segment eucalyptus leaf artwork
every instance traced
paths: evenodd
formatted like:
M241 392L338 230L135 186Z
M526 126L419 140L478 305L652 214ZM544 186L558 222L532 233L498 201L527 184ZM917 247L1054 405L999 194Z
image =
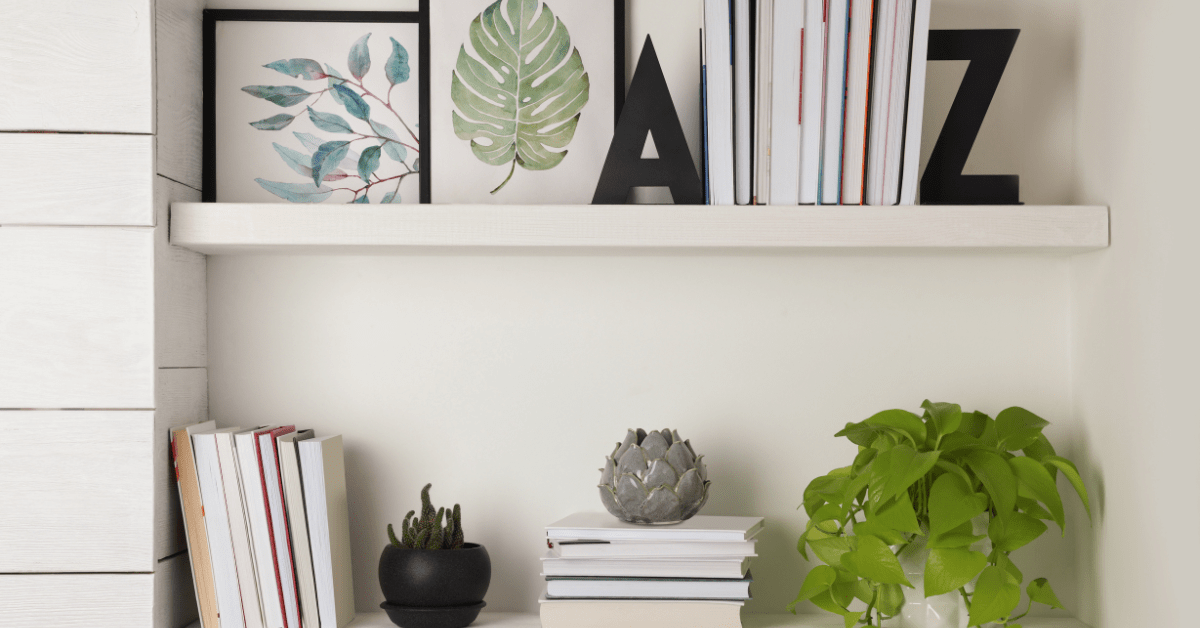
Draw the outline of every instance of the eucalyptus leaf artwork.
M805 600L844 618L846 628L859 624L879 627L885 619L899 615L908 597L960 596L966 615L958 625L980 626L996 624L1016 628L1035 602L1054 608L1063 608L1046 578L1033 578L1024 587L1029 606L1019 609L1024 576L1009 554L1037 539L1053 524L1065 536L1065 513L1056 480L1060 475L1080 498L1085 513L1091 517L1088 493L1076 465L1060 455L1042 431L1050 423L1021 407L1010 407L991 417L981 412L963 412L958 404L924 401L922 416L900 409L883 411L837 432L859 447L853 461L809 482L801 505L810 518L796 547L807 560L809 553L823 563L810 570L789 610ZM922 580L914 583L900 563L918 546L923 560Z
M419 201L419 192L404 182L413 181L419 191L421 144L416 58L419 38L415 13L410 24L396 25L401 19L356 23L314 23L301 25L281 39L278 30L256 37L256 43L244 36L232 48L238 50L237 63L257 67L229 72L231 76L258 78L257 84L236 83L240 100L217 100L236 103L235 114L242 116L241 128L266 135L264 147L277 161L268 166L263 155L253 158L232 154L233 148L222 148L222 161L237 162L237 174L252 188L254 184L277 198L292 203L394 204ZM223 130L226 146L246 147L246 136ZM284 51L280 58L244 59L252 50L256 56L273 48ZM229 65L232 54L222 49L218 69ZM222 185L232 178L229 168L222 171ZM251 195L251 189L242 187L240 195ZM249 198L221 198L235 203Z
M591 85L580 51L573 46L568 28L547 3L540 0L497 0L475 17L470 25L468 38L473 56L465 44L460 47L451 82L451 98L457 110L451 112L454 133L459 139L469 141L474 156L486 164L507 169L507 175L491 192L494 196L511 181L518 165L528 171L546 171L557 167L567 156L583 111L589 101ZM295 97L282 93L279 98Z

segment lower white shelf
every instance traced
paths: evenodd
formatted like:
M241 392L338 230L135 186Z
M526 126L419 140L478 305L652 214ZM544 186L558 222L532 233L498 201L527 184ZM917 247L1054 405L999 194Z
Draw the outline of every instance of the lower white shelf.
M267 253L377 253L417 247L521 247L831 249L967 249L1033 251L1070 254L1100 249L1109 245L1109 209L1102 206L906 206L884 207L842 206L699 206L643 205L587 206L361 205L334 206L277 204L173 203L169 236L173 244L208 254Z
M798 615L784 614L755 614L743 613L742 620L744 628L841 628L844 624L842 618L828 614L802 614ZM540 628L541 624L537 614L526 613L483 612L471 626L475 628ZM1026 617L1019 622L1025 628L1088 628L1084 623L1072 618ZM395 628L383 611L375 612L359 612L348 628ZM199 628L199 623L195 622L190 628Z

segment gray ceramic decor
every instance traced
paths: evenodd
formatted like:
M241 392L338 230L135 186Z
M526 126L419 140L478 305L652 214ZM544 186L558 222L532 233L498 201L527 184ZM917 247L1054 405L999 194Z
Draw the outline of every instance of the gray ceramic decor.
M601 499L609 512L623 521L645 524L678 523L695 515L705 503L710 485L702 455L697 457L689 441L682 440L677 432L669 429L649 432L631 429L605 462L599 487Z

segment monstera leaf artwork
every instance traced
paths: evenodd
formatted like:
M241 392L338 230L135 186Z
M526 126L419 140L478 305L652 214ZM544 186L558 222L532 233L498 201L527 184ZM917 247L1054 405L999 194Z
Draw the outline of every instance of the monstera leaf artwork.
M404 179L420 172L419 141L416 129L407 123L393 98L396 87L409 81L411 73L408 50L394 38L389 38L390 53L382 68L386 81L376 79L374 92L365 79L372 68L369 32L356 40L348 52L345 75L330 65L306 58L281 59L262 66L293 78L308 82L305 86L285 85L252 85L241 88L246 94L292 110L248 123L257 130L276 132L286 129L298 118L307 119L318 133L328 134L327 138L296 130L280 141L293 143L293 147L274 141L275 152L301 179L293 182L255 179L259 186L282 199L297 203L320 203L332 198L353 204L375 202L400 203L400 187Z
M497 0L476 17L469 27L469 41L474 55L461 45L452 79L451 96L457 110L452 112L453 128L457 138L470 141L473 154L487 165L508 166L508 175L491 193L496 194L511 180L518 165L527 170L542 171L554 168L566 158L582 112L589 100L590 84L579 50L573 47L567 26L553 12L548 4L539 0Z

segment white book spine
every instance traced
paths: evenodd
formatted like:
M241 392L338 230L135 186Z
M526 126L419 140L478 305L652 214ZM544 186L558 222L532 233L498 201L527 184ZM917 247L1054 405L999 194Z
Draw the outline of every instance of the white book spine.
M704 25L707 71L707 87L706 94L708 125L708 171L711 205L733 205L735 200L734 185L733 92L733 58L730 5L728 0L706 0Z
M931 11L931 0L916 0L914 19L913 40L906 129L905 133L903 163L900 200L900 205L916 205L919 183L918 177L921 154L921 145L928 59L928 47Z
M734 72L735 88L735 167L736 171L735 190L735 202L739 205L750 205L752 182L751 177L752 113L751 109L752 69L750 61L751 39L750 0L734 0L735 66Z
M341 436L332 436L300 442L299 449L306 499L319 611L322 628L343 628L354 619L354 599L350 557L349 527L344 458Z
M801 78L805 16L804 0L774 0L772 32L772 62L771 117L770 188L769 197L771 205L795 205L799 204L800 147L802 132L801 115Z
M883 189L885 174L884 166L886 153L888 125L890 111L892 79L891 73L897 25L896 16L899 0L878 0L875 39L872 63L871 105L865 179L864 205L883 205Z
M818 190L823 126L821 122L823 102L824 69L823 65L825 0L805 0L803 47L801 139L799 194L799 204L815 204L818 200Z
M301 628L319 628L318 608L305 506L305 497L302 484L296 444L302 442L300 433L281 437L278 443L280 468L283 491L294 561L295 576L299 593ZM305 433L311 438L311 431Z
M256 446L253 433L235 434L235 443L241 472L242 488L250 530L251 546L255 556L255 565L264 619L267 628L283 628L282 601L276 580L266 513L266 503L262 487L262 479L257 461Z
M758 0L756 64L756 105L755 120L754 203L764 205L770 204L770 179L772 72L772 16L773 0Z
M224 494L215 436L211 434L193 435L193 448L195 453L198 477L204 509L204 516L209 543L209 549L216 589L220 628L245 628L245 623L236 570L233 546L225 504Z
M860 205L863 199L868 119L868 103L870 91L872 31L876 0L851 0L851 12L848 62L846 84L846 110L843 149L842 195L841 204Z
M823 117L824 127L820 188L819 193L821 204L836 204L840 203L845 95L846 61L849 20L849 9L848 0L828 0L826 32L826 58L825 97Z
M259 444L262 461L263 474L267 496L267 506L269 510L279 582L283 600L283 609L286 628L300 628L298 600L286 518L274 439L269 433L259 436Z
M901 0L897 8L897 22L892 71L891 99L888 124L886 153L884 159L884 179L881 203L885 205L895 205L899 203L901 173L903 157L903 141L906 124L905 116L908 99L909 62L911 50L913 18L913 0Z
M234 552L245 621L247 628L265 628L259 593L256 569L240 478L241 474L237 459L232 433L223 431L216 434L217 444L230 530L232 536Z

